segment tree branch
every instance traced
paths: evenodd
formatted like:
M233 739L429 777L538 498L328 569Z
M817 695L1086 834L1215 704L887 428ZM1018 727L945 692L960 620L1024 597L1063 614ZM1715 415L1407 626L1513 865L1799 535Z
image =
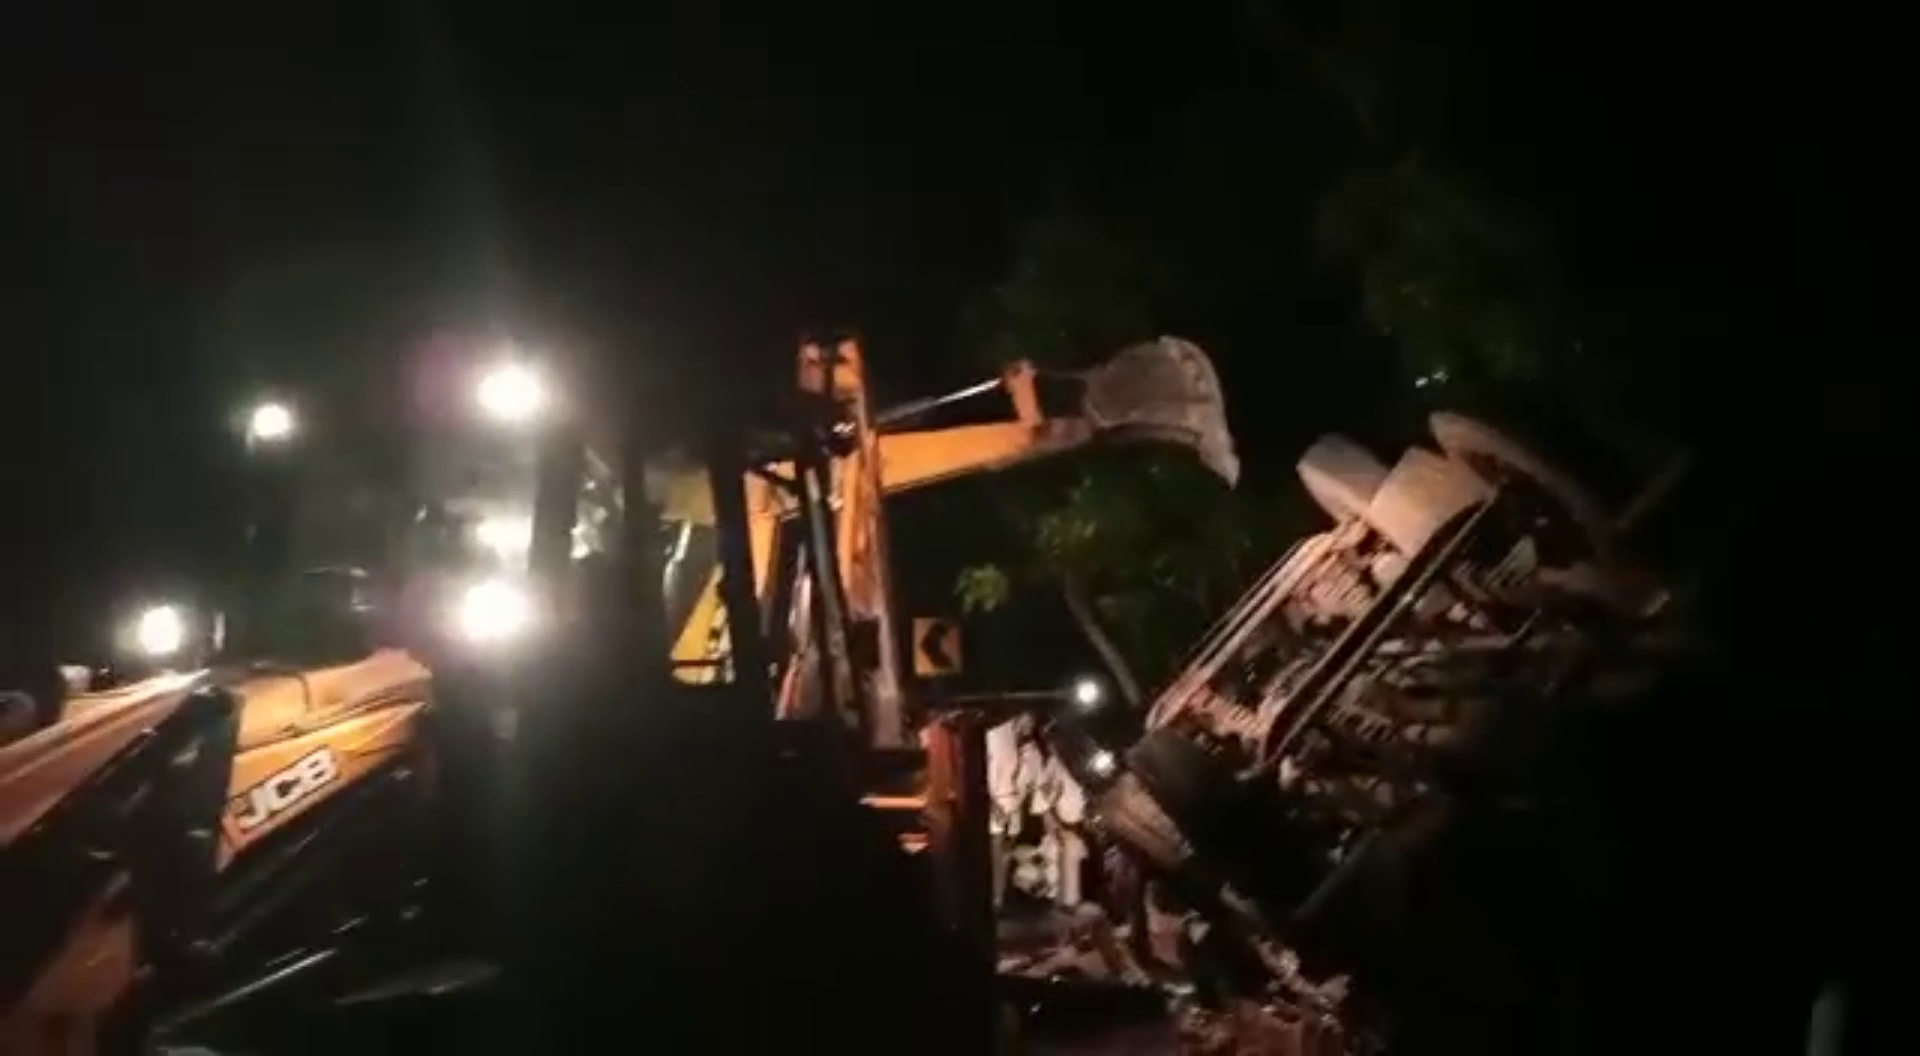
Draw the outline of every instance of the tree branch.
M1124 656L1100 624L1077 576L1069 572L1061 574L1062 594L1076 622L1100 656L1124 699L1131 708L1138 709L1143 705L1143 695L1139 684Z

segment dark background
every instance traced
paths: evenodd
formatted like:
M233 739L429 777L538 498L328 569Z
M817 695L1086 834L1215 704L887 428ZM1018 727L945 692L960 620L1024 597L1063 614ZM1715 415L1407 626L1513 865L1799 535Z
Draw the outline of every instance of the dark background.
M0 308L6 410L0 473L0 645L34 659L96 629L110 600L207 575L231 557L240 490L229 416L263 378L330 370L311 348L253 348L229 314L234 291L291 256L320 259L345 277L340 304L284 304L322 334L351 316L353 356L400 359L446 336L509 331L621 372L682 411L703 381L784 387L794 335L807 326L854 323L868 332L886 390L908 394L965 374L961 307L1007 267L1012 226L1060 190L1097 197L1138 177L1187 103L1246 74L1230 5L594 5L590 4L59 4L12 11L0 39L13 206ZM1695 949L1635 962L1674 1008L1732 977L1726 962L1812 964L1816 946L1881 934L1896 883L1880 868L1899 745L1873 705L1903 697L1890 677L1895 625L1912 593L1903 521L1905 305L1906 120L1897 101L1900 35L1846 7L1449 4L1429 29L1445 46L1457 145L1491 183L1545 209L1578 285L1628 306L1656 337L1633 352L1660 382L1644 401L1714 455L1720 512L1744 528L1712 555L1729 575L1720 631L1736 644L1726 678L1697 692L1721 705L1685 735L1635 729L1702 793L1680 807L1642 787L1648 861L1678 878L1635 922L1716 925ZM1269 478L1345 409L1274 391L1261 377L1274 358L1325 352L1215 345L1245 457ZM1844 859L1847 879L1805 887L1795 877ZM1847 917L1844 928L1797 928L1812 917ZM1281 290L1275 313L1310 310ZM1754 998L1791 1019L1792 999Z
M1142 135L1134 112L1160 90L1166 68L1140 77L1134 56L1191 66L1209 27L1162 26L1144 16L1090 27L1045 11L787 10L762 16L722 7L461 4L453 16L410 4L332 4L297 10L193 2L161 12L132 4L41 12L6 48L26 87L16 97L24 231L13 247L25 269L6 304L11 403L7 490L22 496L7 563L8 624L34 622L52 604L69 634L107 594L153 578L190 578L233 511L230 416L246 395L245 350L214 348L223 297L251 271L292 254L347 246L356 264L383 269L372 282L416 294L376 355L404 355L430 331L507 328L600 357L755 364L772 385L786 382L788 350L803 325L858 323L885 352L890 383L906 390L950 348L957 293L998 268L1002 229L1063 161L1089 145Z
M199 575L229 549L235 494L231 415L255 383L303 351L247 348L224 314L235 290L288 255L328 258L383 294L363 354L402 357L434 335L513 331L578 356L663 375L693 364L729 384L786 384L791 340L805 326L855 324L870 336L885 389L910 394L965 373L956 323L965 300L1006 268L1010 227L1063 187L1091 195L1131 180L1164 145L1159 135L1190 100L1244 75L1237 5L1144 5L1087 11L1061 4L719 6L684 4L326 4L298 8L207 3L55 5L14 17L5 35L12 167L21 181L3 306L8 394L3 602L9 642L94 627L106 599ZM1886 418L1891 387L1872 380L1872 364L1901 339L1879 332L1886 278L1872 243L1886 231L1897 127L1875 31L1831 7L1807 16L1688 6L1554 13L1519 4L1468 4L1433 20L1460 103L1457 139L1494 181L1548 207L1583 284L1616 293L1669 321L1663 361L1685 360L1666 402L1729 417L1728 436L1845 430ZM1294 451L1269 447L1259 363L1275 349L1217 348L1248 460L1285 464Z

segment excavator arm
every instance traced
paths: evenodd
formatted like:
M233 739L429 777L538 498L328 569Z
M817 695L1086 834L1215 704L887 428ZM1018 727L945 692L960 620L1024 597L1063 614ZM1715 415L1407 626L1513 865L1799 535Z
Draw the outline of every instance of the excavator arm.
M1078 406L1070 413L1050 416L1042 406L1038 368L1025 360L1006 367L1000 377L947 396L923 400L870 416L855 415L855 436L846 472L837 473L832 504L844 510L861 505L855 485L864 472L856 463L869 456L877 463L880 493L893 495L967 476L995 472L1102 443L1151 442L1184 447L1230 484L1237 480L1238 466L1217 378L1204 352L1187 341L1166 337L1126 348L1101 366L1064 378L1078 393ZM676 629L672 658L684 679L709 680L726 650L716 568ZM776 481L795 479L795 465L776 463L746 481L757 597L767 597L777 525L797 511L793 497ZM710 526L714 517L704 469L680 469L649 474L650 497L665 521ZM904 426L941 407L1002 391L1011 403L1011 416L1000 421L919 429ZM865 378L856 365L835 373L829 394L845 406L863 402ZM852 585L864 579L862 561L843 552L842 578Z
M1029 360L1010 364L997 379L945 396L917 401L875 416L881 477L885 493L894 494L960 477L992 472L1079 449L1097 441L1156 440L1188 448L1226 482L1236 482L1239 469L1216 376L1205 354L1196 346L1174 337L1129 347L1099 367L1074 375L1081 387L1081 405L1073 414L1049 415L1041 406L1038 369ZM650 496L665 521L709 525L715 520L704 468L659 468L649 473ZM895 424L965 399L987 395L1002 390L1013 404L1011 420L925 429L900 429ZM780 504L765 482L754 478L749 491L767 493L769 503ZM792 463L778 463L768 468L774 476L791 477Z

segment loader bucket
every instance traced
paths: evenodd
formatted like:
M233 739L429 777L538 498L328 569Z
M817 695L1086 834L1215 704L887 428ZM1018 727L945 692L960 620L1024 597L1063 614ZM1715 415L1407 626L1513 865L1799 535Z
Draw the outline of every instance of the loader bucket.
M1084 416L1099 434L1115 438L1149 440L1175 444L1191 449L1206 466L1230 485L1238 481L1239 465L1218 380L1210 360L1198 346L1179 338L1163 337L1125 348L1106 363L1085 373Z

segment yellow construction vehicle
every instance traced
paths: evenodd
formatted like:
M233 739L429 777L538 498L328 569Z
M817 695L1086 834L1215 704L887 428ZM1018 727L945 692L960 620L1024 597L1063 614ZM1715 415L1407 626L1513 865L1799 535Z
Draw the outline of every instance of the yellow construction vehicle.
M898 747L909 744L892 603L881 498L968 475L998 471L1100 442L1143 440L1183 445L1229 484L1237 479L1238 465L1214 373L1202 350L1182 340L1165 338L1127 348L1098 369L1071 377L1079 404L1066 414L1048 414L1041 401L1040 370L1031 362L1012 363L993 381L882 413L870 409L863 354L855 342L805 345L800 352L799 386L841 408L838 457L816 468L781 460L758 468L745 479L756 595L766 609L764 619L789 622L798 634L791 664L781 665L778 713L799 718L817 713L798 672L813 662L805 606L843 604L852 623L867 626L877 647L859 681L875 746ZM675 612L672 656L681 680L697 682L715 678L729 651L718 570L675 566L670 573L700 583L684 614ZM818 490L832 510L833 524L817 526L835 541L838 565L824 586L844 596L844 601L780 593L799 607L790 612L772 612L779 577L798 574L791 560L782 569L776 555L793 552L802 531L806 489ZM661 475L655 496L666 519L690 532L713 524L709 488L698 474ZM940 428L912 428L914 419L949 403L1002 394L1010 411L997 421ZM848 708L857 693L849 671L831 672L838 704Z
M335 971L354 944L407 930L417 911L418 880L432 868L424 812L442 765L429 651L382 647L371 630L369 651L291 665L254 657L67 699L55 723L0 746L0 888L8 893L6 940L0 947L0 1048L14 1053L136 1049L157 1025L187 1022L297 974ZM1205 356L1189 343L1165 338L1127 350L1106 366L1072 378L1079 406L1062 417L1044 413L1036 368L1017 364L993 383L884 415L868 408L862 352L853 341L801 348L800 386L819 403L808 437L746 468L744 510L728 510L738 484L706 471L648 472L649 495L680 541L665 578L672 668L680 682L756 685L758 629L784 630L764 669L778 716L799 721L832 714L855 720L869 747L906 748L918 742L903 688L889 587L882 496L966 474L986 472L1109 439L1183 444L1229 481L1238 473L1217 384ZM526 564L556 580L568 571L541 567L542 540L578 538L579 452L568 480L541 486L564 501L535 509ZM919 431L899 427L920 411L999 388L1015 411L1003 422ZM517 629L499 580L469 584L464 602L489 604L482 626L496 636ZM729 560L727 545L709 545L703 562L683 543L698 532L747 540L746 560ZM614 504L633 517L649 505L636 495ZM673 602L675 578L695 587Z

